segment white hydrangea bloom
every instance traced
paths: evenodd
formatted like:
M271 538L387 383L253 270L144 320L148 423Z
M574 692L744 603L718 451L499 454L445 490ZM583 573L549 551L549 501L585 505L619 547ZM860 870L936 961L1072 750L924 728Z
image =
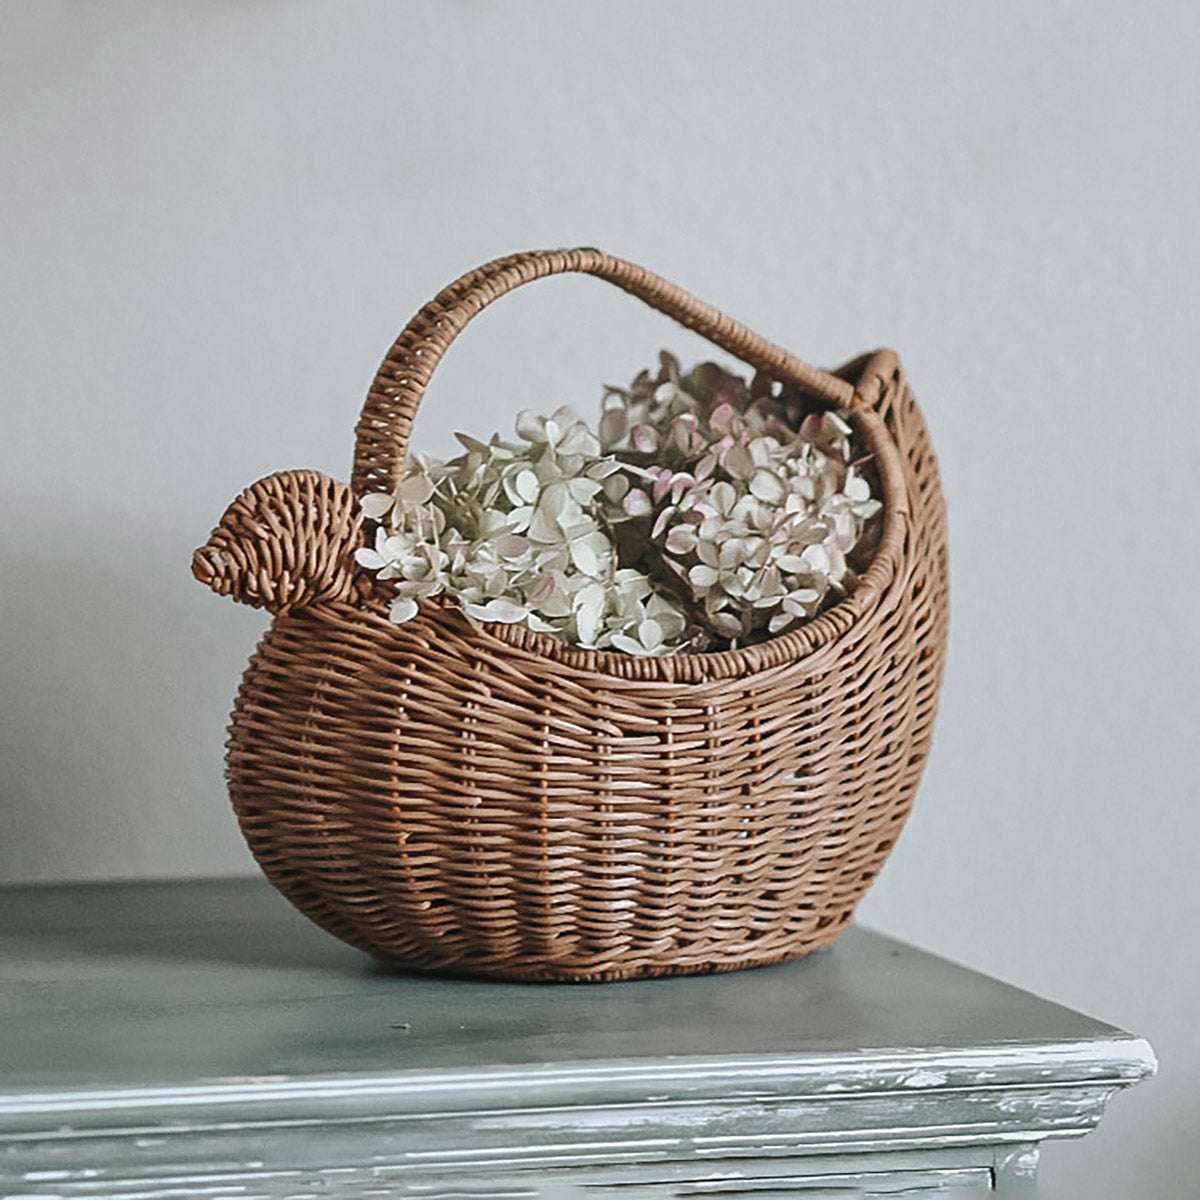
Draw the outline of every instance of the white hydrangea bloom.
M568 406L547 417L522 411L516 429L524 444L484 443L460 434L466 454L446 464L418 458L395 493L364 496L363 512L380 521L374 549L359 549L356 561L382 579L397 580L392 619L400 623L417 615L417 599L446 593L456 598L471 621L517 623L592 648L612 648L620 638L642 654L673 653L684 644L689 622L679 600L656 592L650 580L639 571L621 568L602 516L609 501L603 485L623 468L612 456L601 456L598 439ZM646 623L657 621L658 637Z

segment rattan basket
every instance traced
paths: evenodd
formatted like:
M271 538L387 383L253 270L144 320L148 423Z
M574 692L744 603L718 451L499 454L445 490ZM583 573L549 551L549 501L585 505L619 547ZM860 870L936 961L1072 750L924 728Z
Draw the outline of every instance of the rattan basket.
M649 271L593 249L516 254L463 276L420 310L388 352L361 411L351 487L304 470L273 475L246 489L193 560L194 574L216 591L275 614L245 674L234 708L226 758L230 795L247 842L271 882L319 926L376 957L408 968L534 980L596 980L739 969L797 957L833 941L878 871L908 814L930 744L946 636L947 582L943 500L926 428L893 352L880 350L830 372L812 368ZM884 501L883 533L871 565L850 595L796 631L738 651L650 659L586 650L512 624L473 628L451 602L423 602L419 616L399 627L387 619L389 588L355 565L353 551L367 541L357 497L396 486L413 419L433 371L455 337L484 307L518 286L565 271L607 279L750 365L845 409L876 464Z

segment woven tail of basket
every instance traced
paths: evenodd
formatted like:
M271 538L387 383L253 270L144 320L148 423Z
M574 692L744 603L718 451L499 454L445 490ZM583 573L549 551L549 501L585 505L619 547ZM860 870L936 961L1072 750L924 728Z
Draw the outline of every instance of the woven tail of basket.
M463 276L418 312L385 357L361 411L350 487L305 470L271 476L243 492L193 559L194 574L213 589L275 614L242 680L230 727L226 777L242 831L269 880L315 923L378 959L411 969L532 980L592 981L740 969L795 958L830 943L844 927L887 856L909 812L930 745L947 633L947 569L943 499L926 426L894 353L879 350L831 372L814 368L645 269L590 248L514 254ZM794 631L742 649L654 659L586 649L513 625L472 626L451 601L422 601L418 617L399 627L387 619L387 593L354 564L353 551L374 537L356 502L365 493L393 488L402 476L413 419L438 362L474 316L514 288L564 271L595 275L639 298L751 366L844 410L875 465L884 504L883 532L872 562L850 595Z

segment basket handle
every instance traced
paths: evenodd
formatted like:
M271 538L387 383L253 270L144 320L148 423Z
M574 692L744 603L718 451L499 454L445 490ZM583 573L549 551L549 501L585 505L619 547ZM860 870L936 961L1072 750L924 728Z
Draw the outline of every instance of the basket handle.
M626 291L746 363L777 379L792 382L827 401L846 406L853 404L854 386L830 373L811 366L673 284L646 269L593 248L530 251L498 259L460 277L441 292L415 315L390 349L374 378L357 425L352 487L356 494L394 490L403 477L407 445L416 413L434 371L451 344L473 318L495 300L522 285L556 274L575 272L597 276Z

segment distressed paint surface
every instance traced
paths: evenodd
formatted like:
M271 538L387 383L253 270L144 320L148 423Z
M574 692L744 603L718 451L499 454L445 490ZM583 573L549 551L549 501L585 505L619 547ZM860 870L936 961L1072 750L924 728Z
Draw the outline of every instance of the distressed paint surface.
M588 986L499 984L386 973L308 924L263 883L254 881L21 888L0 892L0 1195L122 1197L192 1194L265 1197L472 1194L533 1195L552 1182L650 1195L826 1193L842 1185L881 1195L1030 1181L1042 1138L1084 1134L1098 1123L1110 1094L1153 1071L1153 1056L1143 1040L866 930L853 928L831 949L794 964L731 975Z

